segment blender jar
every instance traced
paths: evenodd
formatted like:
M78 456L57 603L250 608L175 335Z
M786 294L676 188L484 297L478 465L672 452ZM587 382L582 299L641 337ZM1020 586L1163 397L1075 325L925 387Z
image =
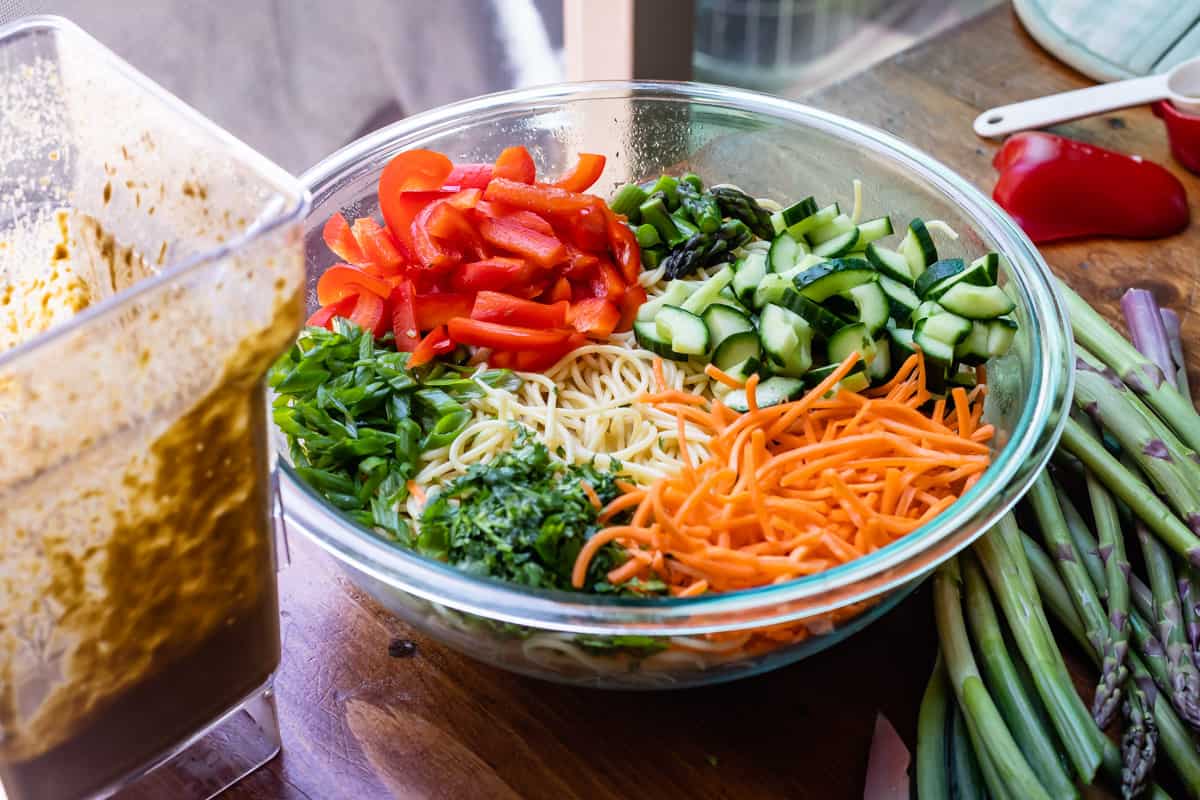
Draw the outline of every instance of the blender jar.
M301 184L154 85L69 22L37 16L0 29L0 782L10 799L95 797L210 797L275 755L280 744L270 688L280 651L271 506L274 499L263 374L289 344L303 321L304 268L301 223L309 199Z

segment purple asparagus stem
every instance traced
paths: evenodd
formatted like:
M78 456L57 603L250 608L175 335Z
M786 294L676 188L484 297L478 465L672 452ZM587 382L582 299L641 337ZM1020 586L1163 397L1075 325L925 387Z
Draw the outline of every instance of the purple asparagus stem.
M1160 314L1167 336L1170 350L1176 370L1176 382L1180 392L1186 397L1191 398L1191 393L1181 335L1181 322L1178 315L1173 309L1161 308Z
M1121 299L1121 305L1134 346L1147 358L1154 362L1165 376L1175 376L1176 369L1164 323L1152 293L1146 290L1136 289L1127 290Z

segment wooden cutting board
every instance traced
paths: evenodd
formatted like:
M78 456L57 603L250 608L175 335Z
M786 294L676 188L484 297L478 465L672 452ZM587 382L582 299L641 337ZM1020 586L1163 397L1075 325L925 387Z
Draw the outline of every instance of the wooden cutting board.
M473 662L415 633L350 586L325 555L303 540L293 540L293 564L281 575L284 656L278 684L284 755L227 794L235 800L413 798L529 798L533 800L688 798L692 800L848 800L861 797L875 715L883 712L913 748L920 697L933 661L935 634L928 590L919 591L882 620L837 648L792 667L733 684L674 693L636 694L566 688L522 678ZM1091 83L1044 53L1007 8L983 16L810 98L812 104L883 127L934 155L988 192L994 181L991 159L997 145L974 137L970 123L981 109ZM1200 364L1200 330L1191 311L1200 261L1200 225L1156 243L1095 240L1049 246L1044 254L1058 273L1115 320L1120 291L1133 282L1153 287L1161 300L1182 312L1193 372ZM1174 169L1195 199L1200 196L1200 180L1171 163L1161 125L1145 108L1064 125L1065 134L1148 157ZM412 657L389 657L390 643L412 639L418 646ZM1078 660L1081 687L1094 680Z

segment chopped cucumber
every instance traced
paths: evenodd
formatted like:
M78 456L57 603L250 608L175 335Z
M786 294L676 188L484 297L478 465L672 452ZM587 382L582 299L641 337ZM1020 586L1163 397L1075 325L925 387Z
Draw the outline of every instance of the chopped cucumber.
M882 382L890 377L893 370L889 342L886 337L881 337L875 341L875 355L867 367L867 373L873 382Z
M930 265L916 280L914 284L914 291L923 299L937 299L929 295L930 289L944 281L952 279L962 274L966 269L962 259L953 258L940 260Z
M971 321L950 312L941 312L917 321L914 330L914 343L920 347L927 357L945 365L953 363L955 347L971 332Z
M753 329L733 334L724 339L714 350L712 363L724 371L751 360L761 361L761 352L759 336Z
M695 282L675 280L669 283L663 293L648 300L639 307L637 315L637 321L652 321L660 309L666 305L681 306L691 294L700 285Z
M817 213L818 207L814 197L810 196L783 209L778 213L784 230Z
M867 260L883 275L911 287L913 283L913 277L906 258L898 252L879 246L873 242L867 245L865 253Z
M890 315L897 323L902 324L908 322L919 303L919 299L914 291L906 285L885 275L881 274L879 278L879 286L887 297Z
M950 289L961 283L979 286L990 286L995 285L997 272L995 266L984 260L977 260L968 267L933 283L922 296L931 299L938 299Z
M1003 257L999 253L992 251L981 256L971 263L969 269L974 270L979 270L982 279L978 285L991 285L996 283L998 279L999 269Z
M836 258L852 252L857 246L860 234L857 228L851 228L850 230L831 239L825 241L813 248L813 254L829 258Z
M671 347L670 341L658 333L657 324L653 321L638 321L632 326L639 346L661 357L679 361L686 361L688 356L674 351Z
M888 328L887 333L891 343L891 349L896 363L902 363L918 351L914 344L914 331L906 328Z
M699 317L677 306L666 305L657 314L654 321L659 337L669 343L670 349L676 353L687 355L705 355L709 349L709 333L704 321Z
M769 305L764 308L760 317L759 336L767 363L778 374L795 377L803 375L812 365L811 345L814 335L813 329L803 317L779 305Z
M969 333L963 340L956 345L954 355L955 359L963 363L976 364L986 361L989 356L988 349L989 331L989 321L974 321Z
M866 368L861 360L851 367L849 371L835 387L834 391L840 388L853 392L861 391L870 385L870 380L866 373ZM810 370L803 378L806 387L815 387L827 378L839 367L841 362Z
M797 398L803 394L804 384L800 379L777 376L763 381L755 388L755 404L760 408L781 404ZM750 409L746 390L742 388L730 391L723 399L723 403L730 409L739 413L745 413Z
M723 370L729 376L737 380L745 381L752 375L758 372L761 365L758 358L749 358Z
M783 273L795 267L801 258L809 252L807 245L802 240L798 240L785 232L775 237L771 245L768 256L770 270L775 273Z
M889 301L878 281L860 284L844 292L839 296L850 300L857 310L857 320L866 326L869 332L873 335L885 327L890 315Z
M828 206L820 209L811 215L788 227L787 232L796 238L800 238L812 230L830 222L840 214L840 207L836 202Z
M755 331L755 326L749 316L731 307L719 304L715 304L708 307L703 313L702 318L709 332L710 344L714 349L719 347L724 341L735 334Z
M1001 317L989 321L989 335L987 347L987 353L989 357L999 357L1007 353L1015 337L1018 327L1016 322L1009 317Z
M856 351L864 362L869 364L875 355L875 343L867 327L861 323L856 323L844 327L836 333L830 337L827 347L827 352L831 363L840 363Z
M893 234L893 228L889 217L885 216L858 224L859 235L857 247L862 248L875 241L886 236Z
M756 289L751 303L755 309L761 309L770 303L779 303L784 295L790 292L795 292L794 285L791 279L786 274L769 273L762 281Z
M850 322L794 290L785 294L776 302L800 316L807 321L817 334L823 338L828 338Z
M998 286L978 286L965 283L957 283L938 299L940 304L949 311L970 319L991 319L1010 313L1015 307L1014 301Z
M809 231L805 238L814 245L818 245L845 234L856 227L848 215L839 214L831 221Z
M897 249L905 258L909 266L909 271L914 280L918 277L932 264L938 260L937 251L930 234L924 222L919 218L913 218L909 224L907 233Z
M977 376L974 368L960 365L958 368L950 373L947 378L947 383L953 387L974 388L978 382Z
M834 295L864 283L876 281L879 275L865 260L858 258L846 258L829 260L808 269L796 276L794 280L795 286L801 294L819 303Z
M700 314L717 300L722 290L731 283L734 277L733 269L728 264L700 284L680 306L684 310L694 314Z
M748 306L752 304L755 291L768 273L767 260L767 254L760 251L752 251L735 264L735 274L731 285L735 294L740 302Z
M924 301L915 309L912 315L912 321L914 325L921 320L938 313L944 312L944 310L936 301Z

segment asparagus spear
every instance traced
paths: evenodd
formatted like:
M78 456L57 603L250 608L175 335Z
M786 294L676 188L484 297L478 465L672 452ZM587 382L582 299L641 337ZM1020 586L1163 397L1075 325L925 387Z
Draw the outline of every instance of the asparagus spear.
M959 558L965 586L965 607L976 651L979 657L987 686L993 693L998 706L1018 745L1042 783L1053 797L1078 797L1071 779L1063 766L1049 731L1044 728L1037 708L1029 697L1008 652L999 620L991 600L985 577L975 558L968 553Z
M942 655L939 651L919 708L916 762L917 795L922 800L952 800L952 788L950 779L948 742L946 733L950 726L948 685Z
M1156 494L1115 458L1075 420L1067 419L1060 445L1079 458L1114 495L1125 503L1166 545L1193 564L1200 564L1200 539L1171 512Z
M1127 676L1123 663L1106 652L1112 639L1107 618L1080 552L1071 537L1055 488L1047 474L1043 472L1035 481L1029 493L1029 498L1046 542L1047 550L1056 558L1059 572L1072 592L1072 596L1093 650L1098 654L1103 654L1100 680L1097 685L1092 714L1099 724L1106 724L1120 707L1120 688Z
M939 567L934 576L934 592L935 614L940 641L951 683L964 714L977 733L996 771L1012 795L1029 800L1049 800L1050 796L1042 785L1022 754L984 684L973 655L963 619L960 591L961 577L957 562L952 559Z
M1171 686L1171 695L1182 716L1194 726L1200 726L1200 675L1191 658L1190 644L1186 638L1178 603L1177 586L1169 554L1142 524L1137 524L1135 528L1141 545L1154 604L1154 620L1158 629L1158 638L1165 650L1166 663Z
M1097 578L1097 583L1107 583L1107 608L1110 627L1110 636L1104 655L1105 660L1111 658L1123 664L1128 654L1129 582L1131 571L1124 545L1124 539L1115 502L1103 486L1090 471L1085 471L1085 481L1099 539L1097 549L1103 565L1103 581Z
M1178 562L1176 571L1179 603L1184 628L1191 650L1191 656L1193 663L1200 667L1200 611L1197 607L1197 596L1195 588L1196 578L1196 571L1186 564Z
M774 236L774 228L770 214L753 198L738 189L728 186L717 186L709 190L724 215L741 221L757 236L761 239L771 240Z
M1176 370L1175 377L1176 384L1181 394L1190 399L1191 393L1185 357L1182 343L1180 319L1174 310L1166 308L1160 308L1160 315L1166 331L1174 365Z
M1200 532L1200 465L1193 460L1197 454L1189 449L1139 401L1111 371L1091 363L1088 354L1079 353L1076 362L1075 403L1117 440L1124 452L1134 459L1138 467L1194 532Z
M1077 776L1087 783L1092 781L1104 754L1104 739L1075 690L1037 597L1033 576L1025 560L1015 522L1010 513L1001 518L999 527L977 541L974 548L998 600L1018 648L1032 675L1038 693Z
M692 219L700 231L709 234L716 232L720 227L722 220L721 211L714 196L709 193L703 193L695 188L690 181L685 180L680 182L678 189L682 208Z
M1065 297L1076 341L1097 355L1149 404L1193 450L1200 450L1200 419L1190 401L1179 392L1173 380L1167 381L1159 368L1121 336L1081 297L1060 281L1059 287Z
M1152 293L1143 289L1131 288L1122 296L1120 303L1134 347L1161 370L1163 375L1173 380L1175 369L1167 332Z
M701 232L694 235L678 246L674 246L670 253L662 262L665 276L669 279L675 279L689 274L700 268L718 263L727 258L732 251L746 243L752 238L750 230L739 220L733 219L724 221L716 232L711 234Z

